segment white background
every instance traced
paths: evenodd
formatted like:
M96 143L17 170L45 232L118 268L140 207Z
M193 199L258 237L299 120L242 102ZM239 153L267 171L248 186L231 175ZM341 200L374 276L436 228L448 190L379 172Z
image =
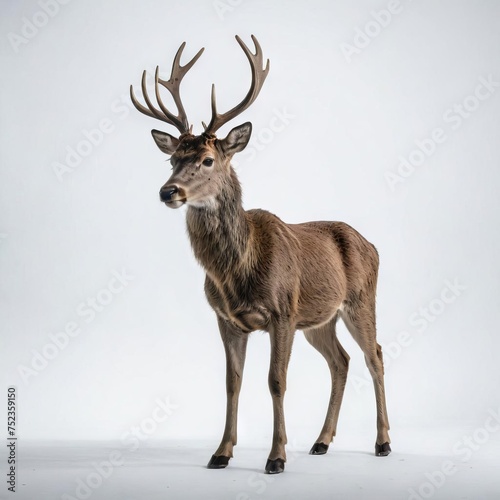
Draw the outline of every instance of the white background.
M386 351L386 388L394 451L417 433L422 443L437 442L425 429L439 424L458 429L440 444L442 456L453 456L454 445L484 422L500 405L498 352L499 248L500 3L493 1L390 2L221 0L68 2L44 16L40 2L7 0L1 4L0 239L1 389L17 385L19 402L18 434L24 439L77 440L120 440L126 431L152 415L159 398L177 406L166 422L159 424L150 438L208 440L212 452L219 442L225 413L225 360L215 318L203 295L204 274L193 258L185 231L184 210L167 210L158 200L158 190L171 174L165 156L154 146L149 129L175 130L137 112L128 101L128 87L132 82L139 96L141 70L153 71L157 63L166 79L178 45L186 40L185 63L203 46L206 50L182 85L183 102L197 133L210 117L210 85L216 83L219 109L224 111L243 98L250 82L248 63L233 36L238 33L251 48L251 33L257 36L272 67L259 98L245 114L218 132L220 136L247 119L254 124L254 142L235 161L247 208L266 208L288 222L322 219L347 221L377 246L381 259L378 295L378 336ZM312 445L321 428L328 400L330 381L326 363L298 331L290 365L286 409L289 440ZM238 451L258 441L270 446L273 413L267 387L268 334L254 333L250 342L240 407ZM371 451L376 436L374 396L361 353L342 326L339 338L353 359L337 434L349 449L349 436L359 429L371 431L363 448ZM86 300L111 296L104 291L116 271L134 278L92 317ZM423 161L391 188L387 175L412 154ZM55 348L53 338L73 322L80 328L63 349ZM61 173L70 147L86 152L78 165ZM98 128L104 119L107 131L85 150L85 132ZM440 128L442 143L429 146L431 154L413 153ZM382 27L375 14L394 5L398 7ZM491 91L479 89L480 100L473 97L482 80L493 82ZM6 414L0 411L0 428L5 429ZM499 440L493 433L484 448Z

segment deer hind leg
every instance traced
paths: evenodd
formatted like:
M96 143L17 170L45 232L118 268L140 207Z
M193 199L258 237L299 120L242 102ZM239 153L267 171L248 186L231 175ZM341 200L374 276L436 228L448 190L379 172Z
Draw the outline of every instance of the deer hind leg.
M225 428L220 445L208 463L207 467L211 469L218 469L225 468L228 464L233 455L233 448L237 441L237 422L238 400L241 387L248 338L248 334L243 333L234 329L228 322L218 317L219 328L226 354L226 380L227 402L226 419Z
M330 400L324 424L319 436L310 451L310 454L315 455L325 454L336 433L337 424L347 378L349 361L349 356L343 348L338 340L336 333L336 323L338 318L337 314L328 324L316 329L312 329L304 331L305 337L311 345L317 349L325 358L329 366L332 380Z
M375 391L377 411L377 435L375 447L376 456L387 456L391 451L389 443L391 442L388 434L389 424L386 403L384 383L384 373L382 349L376 340L375 306L374 300L367 304L346 305L342 313L342 317L349 331L364 353L365 361L372 377Z

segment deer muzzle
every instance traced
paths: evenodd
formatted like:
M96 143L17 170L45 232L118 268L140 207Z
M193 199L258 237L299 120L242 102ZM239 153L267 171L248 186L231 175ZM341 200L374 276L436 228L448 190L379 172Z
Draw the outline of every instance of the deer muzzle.
M159 193L161 201L165 203L168 207L173 208L178 208L183 205L186 201L186 196L184 190L176 185L166 185L161 188Z

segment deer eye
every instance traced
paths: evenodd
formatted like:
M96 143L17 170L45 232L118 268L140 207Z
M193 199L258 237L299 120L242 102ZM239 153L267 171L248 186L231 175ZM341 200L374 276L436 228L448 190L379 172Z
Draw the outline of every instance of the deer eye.
M202 161L204 166L212 167L211 166L213 165L214 159L209 157Z

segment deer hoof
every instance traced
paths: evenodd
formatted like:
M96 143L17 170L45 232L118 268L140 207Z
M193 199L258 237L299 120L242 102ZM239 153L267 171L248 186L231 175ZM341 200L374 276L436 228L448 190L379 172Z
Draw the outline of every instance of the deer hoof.
M221 469L226 468L229 462L230 458L230 457L225 456L221 455L220 456L212 455L212 456L207 466L208 469Z
M314 444L309 453L311 455L322 455L327 453L329 446L329 445L320 442Z
M387 442L380 445L378 444L375 445L375 452L376 456L387 456L391 453L391 449L390 444Z
M279 459L273 460L268 459L266 465L265 469L268 474L278 474L284 472L285 467L285 463L283 459Z

